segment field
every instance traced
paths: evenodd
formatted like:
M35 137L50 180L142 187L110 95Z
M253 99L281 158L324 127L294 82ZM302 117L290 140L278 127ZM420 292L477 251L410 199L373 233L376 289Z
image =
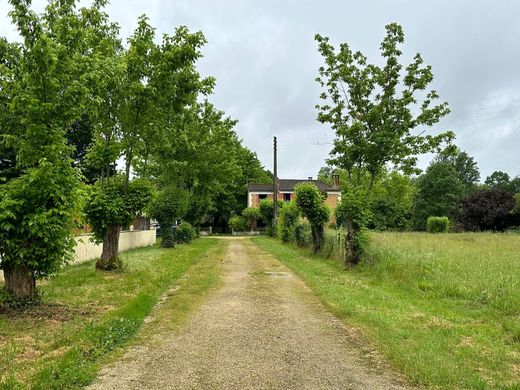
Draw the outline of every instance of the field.
M273 254L303 278L306 282L333 311L350 325L358 327L370 343L385 354L392 364L407 376L413 383L431 388L512 389L520 388L520 235L512 234L470 233L433 235L424 233L371 233L371 241L367 261L359 267L345 271L337 260L326 260L319 256L313 256L306 250L299 249L268 238L254 238L257 244Z
M144 248L129 251L121 254L127 269L121 272L106 273L95 271L93 262L67 267L51 279L40 284L44 297L44 304L22 312L0 312L0 389L55 389L78 388L91 382L101 365L117 357L122 347L132 341L143 322L161 296L175 294L175 304L170 310L169 325L178 325L194 307L204 292L217 282L216 264L225 246L217 240L203 239L188 245L178 245L176 249ZM193 270L191 278L181 278L189 270ZM174 292L168 292L174 285L179 289Z

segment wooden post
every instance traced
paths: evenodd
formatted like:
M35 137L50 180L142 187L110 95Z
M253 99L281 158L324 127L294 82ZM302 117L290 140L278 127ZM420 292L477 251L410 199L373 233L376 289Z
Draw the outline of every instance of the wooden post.
M278 202L278 189L277 166L277 137L275 136L273 140L273 152L274 162L273 167L274 165L273 172L273 228L273 233L276 237L277 222L278 206L277 200Z

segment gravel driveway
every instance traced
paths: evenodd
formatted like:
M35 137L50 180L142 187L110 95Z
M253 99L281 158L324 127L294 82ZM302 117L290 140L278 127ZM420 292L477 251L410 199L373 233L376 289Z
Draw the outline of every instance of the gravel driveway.
M105 368L91 389L302 389L401 389L405 387L397 374L391 371L378 354L363 345L359 336L326 310L306 285L272 256L262 251L249 240L230 238L226 259L221 263L222 287L208 297L206 301L178 332L158 335L160 342L133 348L118 362Z

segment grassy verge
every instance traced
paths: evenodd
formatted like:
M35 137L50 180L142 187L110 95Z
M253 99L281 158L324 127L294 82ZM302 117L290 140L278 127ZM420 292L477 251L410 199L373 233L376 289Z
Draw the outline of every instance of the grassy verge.
M166 250L155 247L137 249L122 254L127 270L117 273L104 273L95 271L92 262L67 267L53 278L42 283L45 304L25 312L0 314L0 389L24 388L45 389L78 388L91 382L100 366L131 340L160 297L183 275L195 264L203 263L209 254L219 250L225 244L213 239L196 240L192 245L180 245L175 249ZM184 313L189 310L191 302L185 302Z
M518 259L520 235L507 234L469 234L437 235L409 233L373 233L369 260L357 268L345 271L337 261L324 259L311 255L307 252L268 238L254 238L253 241L263 249L271 253L300 276L332 310L349 324L360 327L377 348L385 354L391 363L417 384L431 388L506 389L520 389L520 263Z

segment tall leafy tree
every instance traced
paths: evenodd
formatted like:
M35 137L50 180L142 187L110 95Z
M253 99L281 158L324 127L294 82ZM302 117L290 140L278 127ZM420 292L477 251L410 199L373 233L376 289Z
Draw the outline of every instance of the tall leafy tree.
M95 13L104 3L98 0L91 9L76 10L74 1L50 1L44 13L40 17L29 8L30 2L21 0L9 0L12 7L10 16L22 39L22 43L10 43L0 38L0 124L2 148L8 152L3 161L16 161L16 166L11 165L7 174L3 171L3 180L0 185L0 266L4 272L6 290L19 298L26 298L35 295L35 279L55 272L71 255L74 241L71 235L71 228L78 197L79 173L72 165L72 147L68 145L66 134L68 130L88 110L89 94L89 83L95 76L89 65L94 62L88 37L93 33L89 28L88 13Z
M459 179L458 173L451 164L444 162L434 162L427 168L426 172L417 179L417 192L415 200L413 221L415 229L422 230L426 228L427 217L434 216L440 217L445 216L453 218L457 211L457 208L464 194L464 185Z
M509 174L505 172L501 171L495 171L485 179L485 185L493 189L499 189L510 192L515 193L520 193L520 176L518 176L511 178Z
M131 177L133 167L137 176L161 181L162 189L180 185L182 179L167 169L174 158L172 152L182 143L183 137L177 138L182 117L197 103L197 97L207 91L213 80L201 78L195 68L195 62L201 55L199 48L206 42L201 32L192 34L184 27L177 28L173 35L164 34L161 44L155 43L155 32L145 16L140 16L136 29L129 40L127 48L122 48L115 34L105 58L102 80L99 84L101 104L97 112L97 128L88 159L101 170L101 183L88 202L87 212L89 220L107 218L95 224L103 229L96 232L98 238L103 238L103 269L118 268L110 264L117 265L118 241L119 232L127 220L128 209L113 206L99 193L111 194L119 198L118 204L139 203L143 207L134 209L134 215L142 211L145 205L130 190L132 186ZM115 163L120 157L124 158L123 191L118 191L119 179L115 175ZM105 207L104 212L93 213L101 207ZM182 158L180 165L187 166ZM160 156L167 156L162 161Z
M412 215L414 200L416 189L411 178L396 171L387 172L383 173L374 185L374 187L370 201L370 217L369 227L381 230L404 230L410 228L410 220Z
M476 161L466 152L461 150L455 146L452 145L439 153L435 160L438 161L448 163L454 168L457 173L459 180L464 187L464 194L467 195L474 191L477 187L480 176L479 170Z
M403 29L397 24L393 23L386 26L386 35L380 46L383 65L369 64L366 57L359 51L355 52L344 42L337 51L325 36L315 35L319 51L323 57L325 64L319 68L318 81L322 88L321 98L323 103L317 105L319 122L330 124L336 135L328 163L347 172L350 185L343 190L357 192L356 198L368 197L380 172L389 164L406 173L416 172L417 154L439 149L440 144L455 137L451 131L433 136L421 132L417 134L413 130L433 125L450 112L447 103L437 103L439 96L437 91L427 89L433 78L431 67L424 65L420 54L416 54L412 62L403 69L400 46L404 43ZM359 234L361 224L353 219L360 213L350 214L345 219L348 235L355 236ZM350 247L344 252L353 256L345 261L356 262L360 257L357 249ZM361 179L366 172L369 176L368 183ZM357 240L346 240L347 246ZM343 196L345 200L351 197Z

